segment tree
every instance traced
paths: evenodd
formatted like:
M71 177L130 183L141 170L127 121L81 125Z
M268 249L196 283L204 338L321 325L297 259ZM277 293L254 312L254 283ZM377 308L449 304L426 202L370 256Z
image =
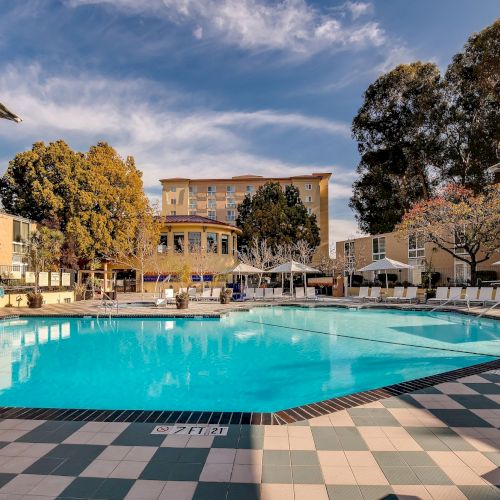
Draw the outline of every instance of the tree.
M444 83L444 94L446 106L443 117L445 140L443 152L443 176L446 181L452 180L458 184L470 188L478 194L489 179L486 168L497 162L500 149L500 78L500 19L496 21L482 31L470 37L461 53L455 55L445 74Z
M240 249L250 244L254 238L267 241L268 246L272 248L285 244L290 244L300 240L304 240L315 248L320 244L319 230L315 215L309 215L299 196L298 189L294 186L286 186L284 191L278 182L267 182L257 190L253 197L246 195L245 199L238 207L237 226L242 229L243 233L240 239Z
M275 257L271 248L265 238L260 240L255 236L251 241L250 245L245 246L244 248L238 251L238 258L241 262L265 271L272 267L275 262ZM258 287L261 283L263 273L259 273Z
M98 143L85 154L72 151L64 141L57 141L46 145L42 142L35 143L31 150L17 154L0 181L0 193L4 207L10 213L28 218L64 233L65 239L63 250L65 263L75 267L79 260L88 262L101 256L126 249L148 209L148 202L143 190L141 173L135 166L133 158L122 159L113 148L106 143Z
M492 186L483 193L476 195L469 189L451 184L441 190L438 195L430 200L416 203L406 214L397 229L404 238L416 234L422 237L426 242L430 242L459 260L466 263L470 266L472 284L476 283L476 270L478 264L489 259L493 253L500 251L500 185Z
M406 210L416 200L430 198L433 187L433 172L436 168L440 143L439 127L437 117L442 106L440 72L435 64L417 62L400 66L378 78L365 92L363 104L353 121L352 128L353 136L357 141L361 160L357 170L360 177L354 184L354 192L350 205L357 213L356 217L362 230L370 233L391 231Z

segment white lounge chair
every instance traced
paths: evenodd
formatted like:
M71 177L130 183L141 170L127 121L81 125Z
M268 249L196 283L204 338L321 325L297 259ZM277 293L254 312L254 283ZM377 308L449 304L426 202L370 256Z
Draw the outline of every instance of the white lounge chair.
M188 291L189 300L198 300L197 294L196 292L196 288L192 287L193 288L189 288Z
M274 289L273 298L275 300L279 300L283 299L283 288L276 288Z
M493 302L493 291L494 291L493 287L481 287L479 291L479 295L477 299L471 302L483 303L481 304L485 305L490 302Z
M264 288L256 288L255 291L255 300L263 300L264 298Z
M352 297L352 299L363 300L368 298L369 296L369 287L365 286L361 286L359 289L359 292L357 297Z
M245 294L245 299L248 300L254 300L255 294L255 290L257 290L253 287L250 287L246 289Z
M404 291L404 287L400 286L396 286L398 287L394 287L394 292L393 296L387 297L386 298L387 301L398 301L402 299L403 297Z
M164 290L164 297L166 300L166 304L175 302L174 290L171 288L169 288Z
M217 301L220 299L221 288L219 286L218 288L214 288L212 289L212 293L210 297L208 297L208 300Z
M295 297L297 300L301 300L305 299L304 288L302 287L296 287L295 290Z
M212 290L209 288L207 288L202 291L201 295L198 296L198 300L203 301L209 301L211 298Z
M306 300L317 300L316 290L315 287L306 287Z
M167 304L167 302L165 298L158 298L156 299L155 300L155 307L166 306Z
M464 297L454 301L456 303L468 303L477 302L477 299L479 287L475 286L468 286L465 291L465 293Z
M416 287L408 287L406 290L406 294L405 296L400 298L399 300L402 301L409 301L407 302L417 301L417 294L418 288Z
M431 302L432 303L437 302L439 303L444 302L449 299L448 298L448 287L438 287L436 291L436 297L434 298L428 299L427 302Z
M453 303L457 303L456 302L461 300L462 294L462 287L451 287L450 290L449 297L449 301L453 301Z
M368 296L368 300L378 300L380 297L381 287L379 286L375 286L371 288L371 292L369 298Z
M272 288L265 288L264 291L264 298L267 300L273 300L274 297L273 290Z

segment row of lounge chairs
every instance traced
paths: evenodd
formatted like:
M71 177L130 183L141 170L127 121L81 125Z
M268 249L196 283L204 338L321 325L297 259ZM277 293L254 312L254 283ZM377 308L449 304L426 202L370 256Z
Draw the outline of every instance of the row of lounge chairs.
M417 301L417 287L410 287L406 288L402 287L395 287L393 296L387 297L386 296L385 300L391 302L408 302ZM377 286L371 287L366 286L362 286L359 290L359 296L353 299L373 301L371 300L377 301L381 300L381 287Z
M494 299L494 287L487 287L467 286L463 295L463 287L438 287L436 291L436 297L428 300L431 303L439 303L449 302L454 304L477 303L485 305L490 303L494 303L500 301L500 292L496 292L496 298Z
M249 300L279 300L292 299L291 296L283 294L283 288L247 288L244 293L244 299ZM317 300L315 287L296 287L295 290L294 298L298 300Z
M181 288L178 290L182 293L183 292L188 292L189 300L196 301L218 301L220 297L221 288L208 288L204 289L201 293L198 293L196 288L192 288ZM155 304L157 307L171 303L175 303L175 293L173 289L165 289L161 297L155 299Z

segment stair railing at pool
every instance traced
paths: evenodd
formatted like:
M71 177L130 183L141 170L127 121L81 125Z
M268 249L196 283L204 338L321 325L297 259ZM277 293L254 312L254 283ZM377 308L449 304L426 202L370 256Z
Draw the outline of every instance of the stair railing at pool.
M454 302L458 300L461 300L459 296L455 296L448 299L443 303L438 305L429 311L431 313L437 310L438 308L443 307L451 302ZM467 304L467 309L469 312L470 308L470 300L467 294L467 292L464 297Z

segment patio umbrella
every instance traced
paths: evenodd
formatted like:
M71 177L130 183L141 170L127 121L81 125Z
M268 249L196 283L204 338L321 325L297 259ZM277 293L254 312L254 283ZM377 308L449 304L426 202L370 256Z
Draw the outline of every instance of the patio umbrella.
M272 269L267 272L272 273L290 273L290 291L293 296L293 274L298 272L304 274L304 282L306 285L306 274L311 273L319 273L319 270L298 262L292 260L290 261L279 265Z
M247 286L248 285L247 280L247 276L253 274L259 274L259 275L265 272L264 270L255 267L248 264L247 264L240 262L238 265L229 271L228 270L228 274L238 274L239 276L244 275L245 277L245 286Z
M492 265L496 266L500 266L500 261L498 261L492 264Z
M20 118L10 111L1 103L0 104L0 118L4 118L5 119L14 121L18 123L22 121Z
M388 286L387 271L405 269L413 269L413 266L388 258L377 260L366 266L357 271L363 272L372 271L384 271L386 278L386 289Z

